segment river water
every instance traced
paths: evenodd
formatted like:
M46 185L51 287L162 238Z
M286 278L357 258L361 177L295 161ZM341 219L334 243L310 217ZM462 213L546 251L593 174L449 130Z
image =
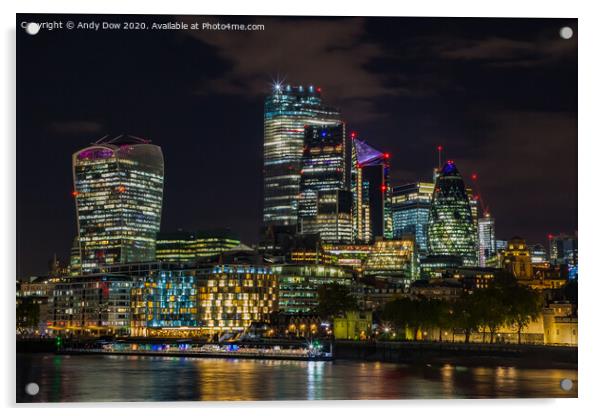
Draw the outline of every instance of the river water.
M399 399L577 397L577 371L564 369L526 369L510 367L468 367L449 365L409 365L374 362L361 362L338 360L334 362L317 362L206 358L117 356L61 356L50 354L17 354L17 402L84 402L131 401L270 400L368 399ZM25 386L32 382L39 384L39 392L34 397L26 393ZM562 390L559 383L564 379L574 380L573 388L568 392Z

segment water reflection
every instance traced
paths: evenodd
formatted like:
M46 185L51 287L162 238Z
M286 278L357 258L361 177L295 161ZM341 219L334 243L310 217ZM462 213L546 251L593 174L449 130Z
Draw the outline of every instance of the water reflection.
M180 401L217 400L292 400L446 398L527 397L577 397L577 384L570 393L560 389L560 381L566 377L576 381L578 373L574 370L550 369L546 370L522 369L511 367L478 367L470 368L448 364L441 366L412 366L397 364L342 361L318 362L134 356L60 356L34 354L17 356L17 401ZM37 382L40 387L39 395L32 397L23 392L28 382Z

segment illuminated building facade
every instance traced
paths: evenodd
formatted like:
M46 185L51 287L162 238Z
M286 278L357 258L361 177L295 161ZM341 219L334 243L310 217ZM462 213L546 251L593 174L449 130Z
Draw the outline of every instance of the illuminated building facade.
M359 271L363 271L363 267L366 260L370 254L373 248L373 246L369 244L353 244L349 245L341 244L337 245L331 244L326 244L322 246L324 252L332 256L334 256L336 264L340 266L348 266Z
M381 240L374 243L371 250L364 263L364 274L382 277L389 277L399 279L408 284L417 276L417 268L415 248L415 243L413 239L398 239L396 240Z
M80 335L128 334L130 329L130 293L132 286L132 277L107 274L89 274L66 278L55 284L52 297L53 313L49 328L56 332Z
M232 233L228 230L209 230L194 232L181 231L166 233L158 233L156 247L156 257L157 261L178 262L182 263L196 261L201 258L215 256L232 249L240 244L240 240Z
M300 265L288 264L290 265L276 265L272 267L274 274L278 276L278 287L279 291L278 306L279 313L296 314L313 312L318 305L318 289L320 285L335 283L349 287L353 285L354 281L354 275L350 268L312 264Z
M378 237L393 238L393 220L391 214L389 168L389 154L378 151L364 141L356 137L355 133L351 133L352 145L352 160L353 168L351 177L354 207L353 221L354 239L361 242L372 242Z
M353 237L352 224L352 211L353 199L352 194L349 190L351 169L351 148L350 139L345 132L345 125L341 123L333 126L306 126L300 184L299 215L299 228L302 233L319 234L322 241L329 242L351 243Z
M532 265L548 264L548 256L546 250L544 246L540 244L529 245L529 249L531 254Z
M198 311L197 306L197 298L196 277L191 270L155 270L134 279L134 284L131 294L131 311L132 317L131 332L132 336L169 336L173 330L178 333L197 326Z
M311 249L300 248L294 249L290 252L290 262L297 264L311 264L332 265L337 263L337 260L335 256L320 249Z
M197 277L199 318L199 326L205 330L218 332L223 331L243 330L253 322L267 322L271 313L278 309L278 284L277 277L269 267L238 264L233 265L219 265L197 270Z
M525 240L519 237L513 237L508 243L508 248L501 253L502 259L502 264L504 269L513 274L516 278L520 280L533 278L533 269L530 250L526 244Z
M151 261L155 258L156 235L160 227L162 205L164 172L163 157L160 147L153 145L149 141L129 136L119 136L113 139L103 138L91 146L75 153L72 159L74 187L73 195L75 199L82 272L89 272L97 270L105 264Z
M416 251L421 254L427 254L427 232L432 198L434 190L434 183L424 182L418 182L392 188L391 205L393 224L393 238L402 238L410 236L414 236L416 243Z
M263 225L296 225L298 218L298 202L300 190L301 164L302 160L305 134L305 126L316 125L336 125L341 124L339 111L328 107L323 104L320 88L297 86L284 86L278 83L273 88L272 94L265 100L264 115L264 188Z
M578 319L575 305L564 302L554 302L544 309L543 314L544 340L545 344L565 345L578 346Z
M427 240L429 255L440 256L454 256L461 257L464 266L477 266L477 232L469 200L463 180L453 161L448 161L443 167L437 177L430 214Z
M555 265L568 265L569 270L576 269L578 262L578 252L577 235L558 234L560 235L548 235L550 250L549 248L550 256L550 262Z
M133 264L116 267L131 275L134 282L132 290L132 336L162 336L167 337L196 336L214 333L245 330L252 322L265 322L277 308L278 296L277 278L269 267L246 264L209 264L205 266L185 266L175 263L157 263Z
M486 267L487 259L488 259L496 254L495 225L495 221L493 217L491 217L489 213L486 213L484 217L478 219L478 236L479 258L479 267Z

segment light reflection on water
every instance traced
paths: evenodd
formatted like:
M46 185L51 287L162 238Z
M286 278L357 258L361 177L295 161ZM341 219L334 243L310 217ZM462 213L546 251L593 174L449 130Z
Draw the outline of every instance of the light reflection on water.
M577 397L577 371L560 369L522 369L511 367L464 367L447 364L442 366L414 366L376 362L356 362L348 361L324 362L166 357L112 356L56 356L49 354L18 354L17 359L17 402L104 401L175 401L222 400L308 400L331 399L407 399L519 397ZM28 396L23 389L28 382L38 382L41 391L34 397ZM558 387L563 378L570 378L576 383L572 392L565 392Z

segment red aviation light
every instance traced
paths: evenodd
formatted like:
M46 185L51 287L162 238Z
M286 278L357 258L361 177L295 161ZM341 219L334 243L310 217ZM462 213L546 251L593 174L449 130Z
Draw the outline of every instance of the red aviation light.
M443 146L442 145L438 145L440 146L437 146L437 149L439 152L443 150Z
M471 178L474 182L475 181L478 179L478 175L475 173L474 172L471 176Z
M553 235L550 233L549 235L548 233L548 238L549 240L553 239Z
M385 192L387 188L386 185L381 185L381 191L384 192Z
M474 198L475 201L478 201L479 199L479 195L475 195Z
M384 153L384 157L385 159L389 159L390 158L390 154L388 153Z
M322 91L321 87L316 87L316 91L320 93L322 92Z
M351 138L354 139L356 138L357 133L354 131L352 131L351 134Z

